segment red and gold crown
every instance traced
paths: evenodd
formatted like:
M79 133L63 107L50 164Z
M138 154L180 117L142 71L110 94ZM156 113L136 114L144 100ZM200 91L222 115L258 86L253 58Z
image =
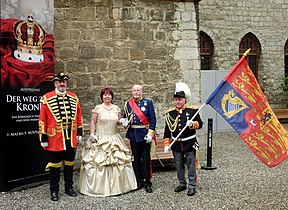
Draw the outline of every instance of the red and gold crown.
M44 57L42 53L42 47L44 43L45 33L41 26L35 22L34 21L32 14L32 12L30 12L27 17L27 21L19 20L14 23L14 28L15 38L17 41L17 50L14 51L14 56L18 59L27 62L40 62L44 60Z

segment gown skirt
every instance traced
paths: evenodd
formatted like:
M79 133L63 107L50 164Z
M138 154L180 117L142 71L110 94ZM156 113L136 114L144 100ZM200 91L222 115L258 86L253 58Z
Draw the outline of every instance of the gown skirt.
M133 169L131 159L131 154L118 131L117 126L118 118L117 114L105 113L105 112L98 114L98 119L96 131L97 141L98 142L94 143L87 139L86 145L82 148L79 187L79 191L83 194L91 196L98 196L100 197L117 195L128 192L137 188L137 183Z

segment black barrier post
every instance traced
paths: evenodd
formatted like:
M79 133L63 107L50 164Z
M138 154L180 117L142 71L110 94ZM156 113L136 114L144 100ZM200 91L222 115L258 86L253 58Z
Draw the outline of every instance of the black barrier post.
M213 170L217 168L218 167L212 166L212 144L213 128L213 120L212 118L208 118L208 127L207 144L207 162L206 166L203 166L200 168L208 170Z

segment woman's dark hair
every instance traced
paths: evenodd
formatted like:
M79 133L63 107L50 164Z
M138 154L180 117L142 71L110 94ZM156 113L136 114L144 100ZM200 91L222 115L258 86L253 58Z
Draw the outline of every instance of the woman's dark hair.
M112 100L113 102L114 95L112 89L107 87L108 88L103 88L100 93L100 97L102 102L103 102L103 95L107 93L108 93L112 96Z

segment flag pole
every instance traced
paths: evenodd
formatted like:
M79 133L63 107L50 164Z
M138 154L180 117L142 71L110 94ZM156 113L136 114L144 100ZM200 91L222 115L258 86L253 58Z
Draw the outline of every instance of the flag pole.
M251 50L251 48L250 48L244 52L243 55L243 56L247 57L248 53L249 54Z
M177 142L177 140L187 127L187 125L185 125L185 126L173 140L168 147L169 150L171 147L175 142L176 140ZM205 104L204 102L201 106L191 118L190 120L193 120L204 106L205 106Z

